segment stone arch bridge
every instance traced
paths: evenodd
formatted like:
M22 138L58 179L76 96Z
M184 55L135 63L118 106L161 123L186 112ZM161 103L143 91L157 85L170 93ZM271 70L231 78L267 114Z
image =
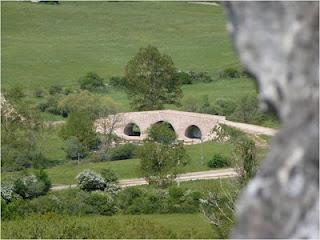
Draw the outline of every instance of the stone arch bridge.
M257 134L274 135L275 131L274 129L267 128L259 126L228 121L226 120L224 116L178 111L172 110L158 110L154 111L129 112L112 115L107 118L97 120L97 132L105 133L111 129L113 130L115 134L124 139L130 141L141 141L147 137L148 128L149 128L154 124L165 122L169 124L175 132L178 140L182 140L187 143L195 143L212 139L213 135L212 130L216 125L222 123L234 127L251 134Z

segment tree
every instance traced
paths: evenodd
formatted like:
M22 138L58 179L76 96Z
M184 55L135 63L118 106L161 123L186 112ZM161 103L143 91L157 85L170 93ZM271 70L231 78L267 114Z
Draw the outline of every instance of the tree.
M172 128L170 124L165 122L160 122L162 123L157 123L152 125L148 130L148 136L150 140L156 142L165 144L169 144L173 143L176 139L177 137L175 132Z
M83 111L75 111L70 114L65 124L62 126L60 134L64 139L68 139L70 137L75 137L82 143L85 148L90 149L96 148L99 142L98 139L95 129L94 124L94 120L90 115L90 113Z
M179 167L186 165L188 160L186 152L181 142L173 145L169 144L157 143L149 141L146 141L143 146L139 148L138 155L141 160L140 163L140 168L141 172L149 184L155 184L161 187L166 186L174 181L177 175Z
M213 129L216 134L216 141L220 142L224 142L226 141L232 144L233 165L239 174L239 177L228 180L224 182L223 187L220 180L220 188L213 192L209 192L207 196L201 199L200 203L201 210L203 214L207 219L215 228L221 239L222 238L227 238L231 228L235 223L235 218L236 207L235 202L241 190L256 173L258 163L255 154L255 143L244 133L237 129L232 128L224 124L221 124Z
M234 119L239 121L248 123L250 122L254 122L255 118L256 118L258 113L259 113L259 109L257 100L255 96L246 96L241 98L239 103L232 117Z
M77 137L72 136L66 141L64 150L65 150L67 157L71 159L75 159L78 161L78 165L81 157L82 159L85 155L85 149Z
M127 83L125 84L128 97L131 101L132 107L137 110L151 110L162 109L165 104L179 104L178 100L182 97L181 83L177 78L177 72L172 60L168 55L161 54L157 48L149 45L147 48L141 48L139 51L128 63L125 70L125 76Z
M105 86L103 78L100 77L97 73L93 72L89 72L83 77L79 79L80 87L81 89L90 91L105 90L106 86Z

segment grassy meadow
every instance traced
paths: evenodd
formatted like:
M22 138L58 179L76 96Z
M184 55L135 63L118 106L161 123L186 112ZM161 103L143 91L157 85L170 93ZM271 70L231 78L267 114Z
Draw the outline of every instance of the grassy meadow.
M6 239L11 239L22 238L26 239L37 238L47 238L51 239L60 238L87 238L91 239L96 238L100 239L111 238L131 238L135 239L142 238L194 238L213 238L217 237L211 226L200 213L196 214L163 214L141 215L136 216L132 215L100 216L62 216L51 214L40 216L36 216L25 219L10 221L4 221L1 225L1 238Z
M232 48L231 42L225 27L224 12L222 6L212 6L192 4L185 2L71 2L62 2L58 5L42 4L36 4L28 2L2 2L2 87L8 87L18 85L26 89L46 88L53 84L60 84L64 86L76 86L79 78L91 70L106 78L116 75L123 75L125 66L129 59L137 52L140 47L145 47L150 44L158 47L160 51L170 55L178 69L184 70L205 71L212 72L231 65L238 65L238 60Z

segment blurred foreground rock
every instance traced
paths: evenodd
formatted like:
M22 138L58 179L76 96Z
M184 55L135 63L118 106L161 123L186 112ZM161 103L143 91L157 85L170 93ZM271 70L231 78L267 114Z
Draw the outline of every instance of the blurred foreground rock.
M237 224L233 232L233 238L311 238L318 239L319 231L318 227L319 221L319 61L319 2L224 2L229 19L229 28L242 63L257 79L260 93L260 98L262 107L277 113L282 123L282 129L274 139L271 150L264 161L258 174L249 184L241 196L237 204Z

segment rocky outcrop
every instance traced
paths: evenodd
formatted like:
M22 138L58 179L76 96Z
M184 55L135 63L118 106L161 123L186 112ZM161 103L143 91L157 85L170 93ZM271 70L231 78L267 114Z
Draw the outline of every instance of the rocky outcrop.
M242 194L237 204L237 224L233 232L233 237L238 238L318 238L319 200L319 76L319 2L225 2L229 23L229 28L242 63L257 79L260 95L261 105L264 109L276 112L282 123L282 129L274 139L270 152L264 161L258 174L249 184Z

